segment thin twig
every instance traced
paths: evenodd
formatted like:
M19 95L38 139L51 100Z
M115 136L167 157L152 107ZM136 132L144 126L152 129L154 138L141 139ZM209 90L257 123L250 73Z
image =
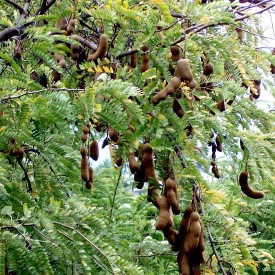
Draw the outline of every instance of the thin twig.
M8 3L17 9L19 10L20 14L24 13L24 9L19 5L13 1L11 0L6 0L4 1Z
M85 91L85 89L67 88L46 88L44 89L43 89L35 91L29 91L25 93L18 95L3 97L5 98L0 99L0 103L6 103L8 101L21 98L22 97L29 95L32 95L41 93L49 91L66 91L68 92Z
M120 168L119 175L116 185L114 192L112 203L110 214L110 218L112 218L113 211L115 200L115 199L117 192L118 187L122 174L122 170L123 166Z
M27 191L31 193L32 191L32 186L27 172L24 166L23 165L21 160L17 158L17 161L20 166L22 169L24 173L24 176L26 177L24 177L27 182L28 189Z

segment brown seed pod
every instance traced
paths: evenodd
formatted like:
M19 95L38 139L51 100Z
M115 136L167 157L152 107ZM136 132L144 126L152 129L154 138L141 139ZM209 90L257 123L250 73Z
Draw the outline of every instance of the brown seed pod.
M197 85L196 81L193 79L192 80L186 83L186 87L187 86L191 89L195 89Z
M250 187L248 183L248 173L246 171L242 171L239 177L239 183L241 187L242 192L249 197L255 199L259 199L264 197L264 193L260 191L255 191L252 189Z
M21 59L23 50L22 51L22 46L19 44L21 43L17 43L14 49L14 58L19 59Z
M168 95L172 95L180 86L181 85L181 81L179 77L173 77L170 81L167 86L155 95L151 100L154 105L158 104L160 101L166 99Z
M55 70L53 70L52 73L52 78L54 83L59 81L61 78L61 74L59 73Z
M143 45L141 48L141 49L144 53L141 58L141 64L140 69L141 73L142 73L148 70L149 68L149 55L150 54L146 53L149 49L150 48L146 45Z
M97 49L93 54L88 55L88 59L86 60L90 61L97 60L99 58L103 58L105 55L108 48L108 38L106 34L102 34L99 39L99 41Z
M178 254L177 259L178 263L179 271L181 275L190 275L190 266L189 261L190 263L190 258L189 254L183 251L180 251Z
M219 135L217 135L215 140L216 142L216 147L219 152L222 152L223 148L222 147L222 143Z
M82 134L81 139L84 144L88 139L88 134Z
M183 246L185 238L186 237L189 225L189 222L192 211L193 213L193 209L192 205L189 205L185 210L179 227L179 231L177 236L176 239L176 244L173 250L176 251L180 251Z
M170 178L168 178L165 182L165 186L164 193L167 199L167 201L170 207L171 207L174 214L180 214L179 199L178 195L177 186L176 182L174 181Z
M240 146L243 151L245 150L245 146L243 141L242 140L241 138L240 140Z
M66 30L67 26L67 22L66 18L61 18L56 22L55 27L61 30Z
M71 35L75 30L76 19L70 19L67 27L67 35Z
M123 163L123 159L120 157L116 160L115 164L117 167L121 167L122 163Z
M85 147L81 147L80 152L80 153L82 157L86 157L87 155L87 151Z
M165 196L161 196L159 200L159 215L156 224L156 229L159 230L164 230L167 225L169 221L170 217L169 210L170 206L168 205L167 198Z
M90 156L93 160L97 161L99 157L99 148L98 144L96 140L92 140L94 141L90 144L90 149L89 147L90 151L89 149Z
M89 178L87 182L86 180L86 187L87 189L91 189L93 187L94 173L93 168L89 166L88 170L89 172Z
M156 176L154 168L154 159L153 150L148 144L144 144L142 148L142 155L141 166L142 164L145 168L145 177L148 178L152 178L156 179Z
M63 68L65 68L67 66L64 56L60 54L56 53L55 52L54 57L55 59L59 65Z
M24 156L24 152L25 152L23 147L20 147L17 151L17 159L21 161L22 161L22 160Z
M176 237L178 233L178 231L174 229L173 228L173 224L172 222L168 222L167 226L162 230L165 237L172 246L174 246L176 242Z
M216 178L220 178L221 175L220 174L218 167L215 165L214 165L211 170L214 175Z
M85 184L87 189L91 189L93 187L93 183L89 181L87 181L86 184Z
M117 131L109 125L108 126L108 133L109 137L111 140L112 141L116 143L120 142L119 141L119 135Z
M90 130L88 126L84 126L82 129L83 134L89 134Z
M80 152L82 157L81 162L81 177L83 181L87 182L89 179L89 168L87 156L87 151L85 147L81 147Z
M243 41L243 30L239 28L235 28L236 32L237 32L238 38L241 44Z
M180 47L176 46L172 46L170 47L171 55L172 55L171 58L173 62L177 61L181 59L181 51Z
M137 65L137 53L135 53L131 55L131 57L130 64L131 68L135 68Z
M213 74L214 70L213 64L209 63L207 63L203 65L203 74L208 77L212 74Z
M253 83L253 88L250 88L251 97L255 99L258 99L260 97L261 91L261 80L254 80Z
M133 174L139 171L140 167L140 162L139 164L135 157L135 153L128 153L128 155L129 167L132 174Z
M198 213L196 212L192 212L190 216L190 222L188 230L188 233L184 242L184 249L186 252L195 251L198 245L200 237L201 231L200 217Z
M175 71L174 76L177 76L181 78L181 81L192 81L193 77L193 75L190 67L189 60L187 59L180 59L177 64L177 67Z
M174 97L173 100L172 107L173 111L177 114L177 116L181 118L182 117L183 117L185 112L184 111L177 99L177 98Z
M222 112L224 112L226 110L225 105L225 101L224 99L220 101L217 103L217 108ZM231 104L235 101L233 100L230 100L226 101L227 106L228 105L233 105Z

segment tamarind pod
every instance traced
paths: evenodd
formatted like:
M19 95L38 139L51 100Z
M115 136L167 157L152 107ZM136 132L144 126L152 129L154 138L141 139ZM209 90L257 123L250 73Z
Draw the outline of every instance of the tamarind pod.
M200 217L198 213L196 212L192 212L190 216L190 222L187 236L184 242L184 249L186 252L193 251L197 248L201 231Z
M172 94L180 87L181 83L181 81L179 77L173 77L170 81L167 86L155 95L151 100L154 105L158 104L161 100L163 100L167 98L167 96Z
M186 133L187 138L189 136L193 133L193 128L191 124L189 124L186 128L185 126L185 130L187 130Z
M194 78L186 84L190 89L195 89L197 85L196 81L194 79Z
M82 134L81 139L84 144L88 139L88 134Z
M177 114L177 116L181 118L182 117L184 116L184 111L177 99L174 96L172 106L173 111Z
M22 160L24 156L24 149L25 148L21 147L17 150L17 159L21 161L22 161Z
M179 271L181 275L188 275L192 274L190 272L190 267L189 263L190 261L188 253L184 252L185 251L180 251L178 254L177 259L178 263Z
M216 145L213 141L213 143L211 143L212 155L211 154L212 159L216 159L216 148L217 150Z
M87 182L86 180L86 187L87 189L91 189L93 187L94 173L93 169L90 165L88 169L89 173L89 178Z
M84 126L82 129L83 134L89 134L90 130L88 126Z
M54 84L56 82L58 82L61 78L61 74L59 73L55 70L52 71L52 76Z
M83 158L87 156L87 149L83 146L82 148L81 146L80 153L82 157Z
M147 56L146 59L143 59L140 67L140 72L142 73L148 70L149 68L149 62L144 60L147 60ZM149 56L148 59L149 61Z
M174 227L172 226L168 223L166 227L162 230L165 237L172 246L174 246L176 242L176 237L178 233L178 231L172 228Z
M200 252L200 253L204 251L205 249L205 242L204 235L203 224L201 220L199 220L201 228L200 237L199 235L199 240L198 244L197 249L196 251Z
M54 53L54 57L55 59L58 63L62 60L64 60L64 56L60 54L56 53Z
M131 55L131 57L130 64L131 68L135 68L137 65L137 53L135 53Z
M216 147L219 152L222 152L223 148L222 147L222 143L218 134L216 137L216 141L215 139L216 143Z
M270 65L270 70L271 74L275 74L275 65L271 64Z
M135 158L135 153L128 153L128 155L129 167L132 174L134 174L134 173L139 171L140 167L140 163L137 162Z
M99 40L98 46L96 51L92 54L88 55L88 57L87 61L91 61L96 60L99 58L103 58L105 55L108 48L108 38L106 34L101 34Z
M119 139L119 135L118 132L109 125L108 126L108 133L110 140L111 140L116 143L118 143Z
M90 190L93 186L93 183L89 181L87 181L86 184L86 188Z
M174 76L176 76L180 77L182 81L191 81L193 79L193 75L189 64L189 60L187 59L182 59L178 60L177 66L175 71Z
M61 30L66 30L67 26L67 22L66 18L61 18L56 22L55 27Z
M245 150L245 146L241 138L240 141L240 146L243 151Z
M16 142L16 139L13 137L10 138L10 143L13 144L17 143Z
M213 74L214 70L213 64L209 63L207 63L203 65L203 74L208 77L212 74Z
M260 84L261 86L261 80L254 80L253 82L253 86L252 90L250 87L250 91L251 95L254 99L258 99L259 98L261 93L261 89Z
M77 61L79 58L79 54L77 53L72 52L71 55L72 60Z
M155 172L154 165L154 161L153 150L148 144L144 144L142 148L142 155L141 166L140 171L142 167L145 167L145 177L148 178L157 179Z
M200 268L201 263L203 266L205 263L205 261L204 252L200 252L197 250L195 251L190 253L190 263L191 274L194 275L199 275L203 274L201 269Z
M172 209L173 213L177 215L178 214L180 214L180 209L178 200L177 193L176 183L170 178L168 178L165 182L165 186L164 193L167 198L167 201L169 205Z
M239 177L239 183L241 187L242 192L249 197L255 199L259 199L264 197L264 193L260 191L255 191L251 188L250 187L248 183L248 173L246 171L242 171Z
M226 111L225 110L225 100L224 99L222 100L221 101L217 103L217 108L222 112ZM233 100L228 100L226 103L229 105L233 105L231 104L235 101Z
M9 154L12 156L17 156L18 154L17 150L16 149L14 144L12 143L10 143L8 147L9 147Z
M168 204L167 199L165 196L161 196L159 200L159 215L157 219L156 225L156 229L158 230L162 230L166 227L168 223L170 218L169 209L170 208Z
M118 167L122 167L121 166L123 162L123 160L120 156L116 161L115 165Z
M89 169L88 160L86 156L82 156L81 163L81 176L82 180L86 182L89 181Z
M171 46L170 49L172 55L171 58L173 62L177 61L181 59L181 52L180 47L176 46Z
M189 205L185 210L181 221L180 224L178 234L176 238L176 243L175 248L176 250L174 251L178 251L182 249L183 247L184 240L187 234L190 217L192 212L193 212L193 208L192 205Z
M97 161L99 157L99 148L98 144L96 140L92 140L94 141L90 144L90 149L89 147L90 151L89 149L90 156L93 160Z
M22 55L22 48L20 44L17 44L14 49L14 55L13 53L14 58L19 59L21 59Z
M76 19L70 19L67 26L67 34L70 35L75 31L75 29Z
M236 33L237 31L238 38L241 44L243 41L243 30L239 28L235 28Z
M148 53L144 53L141 58L141 64L140 69L141 73L142 73L148 70L149 68L149 55ZM147 52L149 49L150 48L146 45L143 45L141 48L141 49L143 52Z

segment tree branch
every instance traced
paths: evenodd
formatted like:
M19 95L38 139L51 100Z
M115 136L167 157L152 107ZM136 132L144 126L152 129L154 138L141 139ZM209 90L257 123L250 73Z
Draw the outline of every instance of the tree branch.
M24 173L25 179L27 182L28 189L27 191L31 193L32 191L32 186L27 172L24 166L23 165L21 160L17 158L17 161L20 166L22 169Z
M18 28L14 27L10 28L7 28L0 32L0 42L3 42L8 40L12 37L15 36L19 36L23 33L25 28L23 27Z
M46 88L44 89L43 89L35 91L29 91L25 93L18 95L3 97L5 98L0 99L0 103L4 104L5 103L11 100L18 99L25 96L30 95L38 94L41 93L49 91L61 91L74 92L85 91L85 89L81 89L67 88Z
M13 1L11 0L6 0L4 1L8 3L17 9L19 10L20 14L24 13L24 9L19 5Z

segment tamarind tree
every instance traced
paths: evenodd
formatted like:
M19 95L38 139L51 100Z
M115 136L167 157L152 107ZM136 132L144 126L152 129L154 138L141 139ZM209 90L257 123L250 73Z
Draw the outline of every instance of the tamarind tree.
M178 274L262 274L275 271L274 260L274 169L275 165L274 126L274 87L275 45L261 46L275 38L266 36L261 20L265 16L274 16L274 1L189 1L155 0L149 1L27 0L2 0L0 4L0 263L0 274ZM99 140L103 141L102 147L109 146L113 167L94 168L100 153ZM271 100L263 100L267 93Z

